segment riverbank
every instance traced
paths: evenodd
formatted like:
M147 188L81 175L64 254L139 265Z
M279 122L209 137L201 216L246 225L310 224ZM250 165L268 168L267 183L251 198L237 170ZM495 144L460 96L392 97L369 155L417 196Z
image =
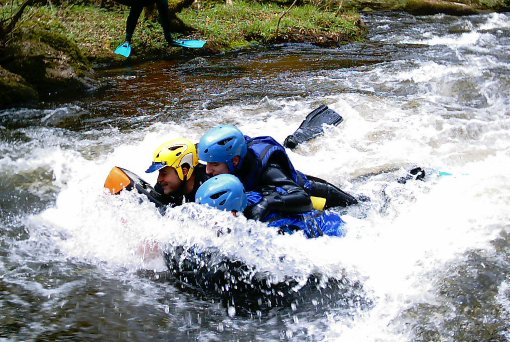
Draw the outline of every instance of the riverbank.
M205 48L198 50L187 50L167 46L160 26L156 20L140 18L133 40L133 54L128 60L113 53L114 48L123 42L128 7L116 5L107 9L94 6L46 6L32 7L6 42L0 48L0 91L3 95L0 101L0 108L33 104L60 96L68 96L95 89L97 85L93 76L94 69L139 62L147 59L170 58L179 54L198 55L216 54L238 49L288 42L305 42L325 46L334 46L364 39L366 30L361 19L361 11L380 10L406 10L418 14L423 13L427 14L436 13L471 14L481 10L499 10L504 2L498 1L470 4L460 4L455 2L423 1L414 0L405 2L377 1L370 2L346 1L341 8L324 6L320 8L311 5L286 7L275 4L263 4L245 1L236 1L233 6L217 3L199 8L186 8L177 15L185 25L174 37L208 40ZM1 18L8 18L7 5L0 9Z
M360 19L360 13L350 10L342 13L324 12L313 6L294 7L287 13L286 8L271 4L266 5L239 1L234 6L218 5L197 9L191 8L185 9L177 15L187 27L174 34L174 38L199 39L207 40L205 47L199 50L186 50L190 53L203 54L220 53L253 46L270 44L278 42L293 41L318 43L324 45L333 45L363 39L366 32ZM124 41L125 23L129 9L125 6L117 7L113 10L104 10L93 6L82 7L75 6L65 9L58 9L46 13L40 20L60 19L60 33L67 32L71 35L86 57L96 66L115 64L126 61L124 57L113 54L113 50ZM131 61L158 56L167 56L182 50L181 48L167 47L160 24L155 20L144 19L142 15L135 32L132 43L133 51L130 57Z
M191 38L208 40L205 48L198 50L185 50L167 46L161 27L156 19L140 18L132 41L133 51L129 59L113 54L114 49L124 41L125 24L129 7L117 5L107 9L96 6L48 6L30 7L25 19L21 21L1 51L5 57L0 60L0 90L4 95L0 101L0 108L11 106L35 104L39 101L81 92L95 88L93 73L94 69L140 62L147 59L168 58L178 54L202 55L213 54L260 45L282 42L311 42L323 45L332 45L362 39L366 32L356 11L346 11L341 13L323 12L312 6L293 7L290 11L274 4L257 4L239 1L233 7L222 4L207 7L185 9L177 15L185 25L173 38ZM1 18L6 18L7 14L4 6Z

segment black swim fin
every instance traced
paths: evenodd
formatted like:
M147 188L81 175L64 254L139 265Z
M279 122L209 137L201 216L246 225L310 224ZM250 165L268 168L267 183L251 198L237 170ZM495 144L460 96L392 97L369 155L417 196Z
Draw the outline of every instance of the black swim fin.
M409 180L419 180L424 181L426 174L425 170L421 167L416 167L408 171L407 175L405 177L401 177L397 180L398 182L399 183L404 184Z
M291 149L294 148L301 143L312 139L319 135L323 134L323 124L332 125L339 125L343 120L342 116L325 105L322 105L310 113L309 113L305 119L294 133L286 138L284 142L284 146Z

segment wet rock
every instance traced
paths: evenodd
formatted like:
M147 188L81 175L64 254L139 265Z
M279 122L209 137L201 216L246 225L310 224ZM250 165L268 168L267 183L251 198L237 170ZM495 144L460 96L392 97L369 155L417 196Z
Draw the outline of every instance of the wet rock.
M507 0L496 0L489 2L485 1L443 0L410 0L406 1L390 0L363 0L359 1L346 1L344 5L348 8L352 8L360 10L364 12L383 11L404 11L416 15L424 15L445 14L458 16L475 14L484 11L508 11L510 8L510 2Z
M47 30L41 29L21 33L5 50L5 55L1 62L3 68L5 72L0 75L4 91L14 95L11 99L0 99L0 107L32 101L38 98L42 100L63 96L75 96L95 87L95 83L91 78L91 67L88 61L82 54L77 46L62 35L50 32Z
M0 98L0 108L4 108L24 103L34 103L38 101L39 97L37 91L21 76L8 71L0 66L0 92L2 95Z
M471 6L462 3L449 1L433 0L411 0L407 2L406 9L409 13L416 15L430 15L442 13L452 15L469 15L478 13L478 10Z

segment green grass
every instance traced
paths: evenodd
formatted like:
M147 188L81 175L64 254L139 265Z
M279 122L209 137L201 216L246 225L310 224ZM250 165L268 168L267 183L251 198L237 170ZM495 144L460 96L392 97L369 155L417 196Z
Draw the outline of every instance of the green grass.
M256 43L267 43L275 40L279 17L283 15L287 8L272 4L264 4L245 1L236 1L232 7L222 3L206 7L200 10L186 9L177 16L187 24L197 30L188 37L183 37L209 40L207 47L214 51L218 51L241 48ZM126 20L129 8L121 5L113 10L107 10L94 6L52 6L30 7L25 13L20 27L27 28L41 26L66 36L77 44L85 56L95 60L115 57L111 52L124 41ZM302 32L310 34L318 34L328 32L339 32L352 39L360 38L363 34L355 24L359 17L358 13L350 12L340 15L330 12L324 12L313 6L295 6L280 20L279 33ZM156 54L166 50L167 46L163 36L162 28L157 21L145 20L142 14L137 26L132 43L136 50L148 54ZM8 18L7 5L0 9L0 18Z
M223 51L242 48L254 44L263 44L277 41L277 28L280 37L284 36L291 41L302 41L313 40L314 36L328 35L343 41L361 40L366 32L356 24L360 19L359 12L346 10L354 4L360 5L358 0L308 0L304 2L318 5L294 6L287 14L288 6L281 6L276 3L258 2L247 0L235 0L233 6L227 6L224 1L203 1L202 10L186 9L177 16L189 26L197 30L187 37L174 36L180 38L208 39L207 49L214 51ZM126 20L129 10L128 6L116 6L112 11L93 6L63 5L35 6L27 8L18 29L42 26L66 36L77 44L85 56L94 60L106 60L117 57L112 54L113 49L124 41ZM159 54L167 50L167 45L164 39L162 29L157 21L146 20L142 13L133 38L133 47L143 55ZM21 0L10 0L0 8L0 21L11 17L21 3ZM395 7L405 7L408 2L421 0L372 0L374 5L381 3ZM474 2L496 7L506 0L475 0Z
M244 1L236 1L234 6L220 5L201 11L195 11L189 10L182 13L180 17L187 22L220 45L230 46L232 41L240 45L246 45L255 40L260 43L269 42L275 38L279 20L282 16L279 26L279 33L284 34L293 31L304 31L315 34L330 32L344 33L353 38L359 37L362 33L355 23L359 18L359 14L352 12L343 13L339 16L332 12L324 12L313 6L300 6L294 7L287 13L283 15L288 8L271 4L263 4Z

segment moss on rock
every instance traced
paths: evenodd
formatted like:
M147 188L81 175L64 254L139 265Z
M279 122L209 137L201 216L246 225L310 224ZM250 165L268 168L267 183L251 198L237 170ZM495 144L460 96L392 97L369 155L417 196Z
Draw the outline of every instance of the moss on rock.
M91 85L87 75L91 69L90 64L80 51L77 45L61 34L52 32L44 28L28 29L23 28L6 50L6 55L1 65L11 73L19 75L19 80L23 79L25 86L29 82L31 88L36 90L39 98L44 99L57 95L71 95L87 90ZM19 86L11 82L4 82L6 87L10 84L15 88Z
M82 76L91 69L91 65L87 59L82 53L78 45L65 36L59 33L53 32L47 27L42 27L39 29L30 31L25 34L29 39L42 42L65 55L67 63L75 70L77 76Z
M8 71L0 66L0 92L2 95L0 98L0 108L6 108L14 105L37 102L39 99L37 91L21 76Z

